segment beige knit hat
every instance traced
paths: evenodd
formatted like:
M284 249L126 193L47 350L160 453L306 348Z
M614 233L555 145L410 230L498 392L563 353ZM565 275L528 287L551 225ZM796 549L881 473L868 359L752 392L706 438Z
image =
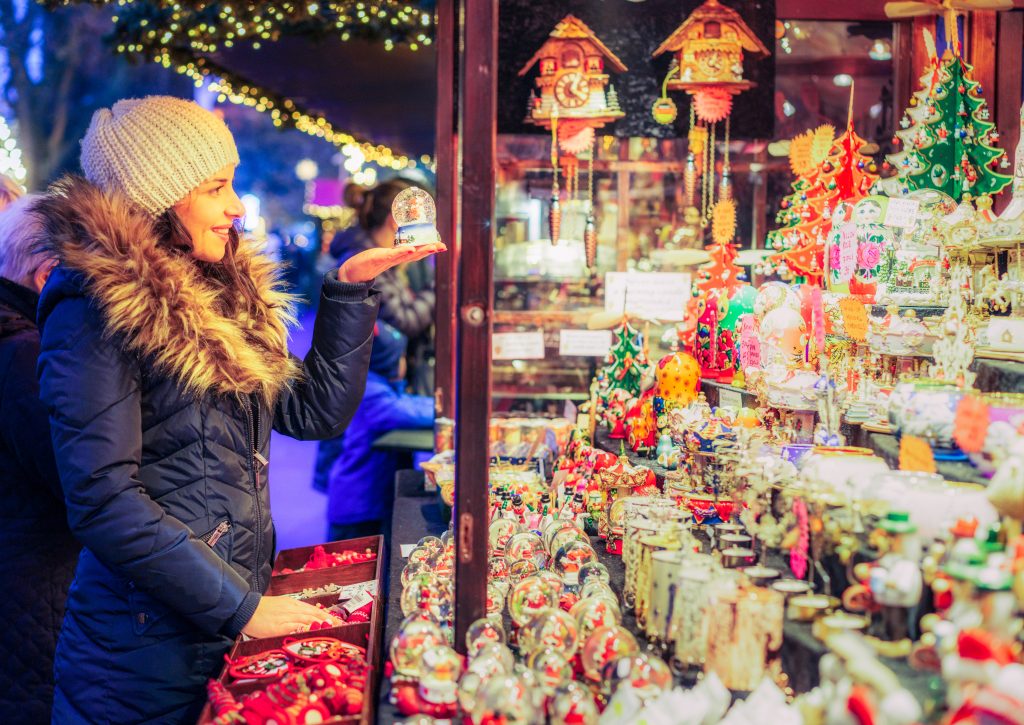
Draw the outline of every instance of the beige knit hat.
M151 216L158 216L177 203L223 166L239 163L239 156L232 135L223 121L194 102L167 96L149 96L144 98L120 100L112 108L96 110L81 145L81 165L87 179L105 191L120 191Z

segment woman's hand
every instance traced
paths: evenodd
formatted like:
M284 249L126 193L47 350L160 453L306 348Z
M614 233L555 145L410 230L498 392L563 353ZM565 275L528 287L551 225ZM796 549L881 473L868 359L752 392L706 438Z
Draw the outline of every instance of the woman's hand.
M444 252L448 249L442 242L417 246L405 246L386 248L373 248L363 251L347 260L338 270L337 276L339 281L345 283L361 283L370 281L383 272L398 265L419 260L436 253Z
M335 624L326 611L287 596L263 596L249 622L243 627L242 632L248 636L255 638L265 638L290 634L307 629L315 623Z

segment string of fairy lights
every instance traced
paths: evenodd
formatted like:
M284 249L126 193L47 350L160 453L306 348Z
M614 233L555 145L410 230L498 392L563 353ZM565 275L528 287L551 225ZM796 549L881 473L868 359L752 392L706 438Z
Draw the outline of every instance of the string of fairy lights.
M413 3L382 0L357 2L350 0L295 2L178 2L174 0L85 0L93 4L115 5L114 28L108 40L119 53L156 62L188 77L199 86L207 84L219 101L248 106L270 114L275 126L296 129L338 146L357 145L367 162L397 170L416 166L418 161L334 127L327 119L302 107L286 97L270 93L251 80L238 76L210 59L208 54L246 42L255 49L286 34L304 34L322 37L334 36L343 41L361 39L379 42L389 51L402 44L412 50L431 45L434 26L433 12ZM49 8L84 0L43 0Z

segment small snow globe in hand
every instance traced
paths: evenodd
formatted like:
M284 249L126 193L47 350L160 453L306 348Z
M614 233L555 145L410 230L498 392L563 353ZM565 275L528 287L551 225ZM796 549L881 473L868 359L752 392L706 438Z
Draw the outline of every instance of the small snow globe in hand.
M434 201L426 191L417 187L409 187L396 196L392 205L392 214L398 227L395 237L395 246L418 246L440 242L440 237L436 228L436 209Z

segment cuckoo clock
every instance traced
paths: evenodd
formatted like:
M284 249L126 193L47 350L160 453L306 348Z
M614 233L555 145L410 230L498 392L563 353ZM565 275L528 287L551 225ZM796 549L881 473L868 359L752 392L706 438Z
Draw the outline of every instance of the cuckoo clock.
M756 85L743 77L743 62L744 52L756 57L769 55L769 50L751 30L736 11L715 0L708 0L690 14L653 53L654 58L668 52L672 54L672 60L662 87L662 96L655 101L652 111L656 121L669 124L675 120L674 104L667 96L667 91L682 90L692 97L690 118L689 147L684 180L687 207L695 204L699 176L702 226L708 227L715 205L715 166L716 124L725 121L725 144L721 179L718 185L718 199L727 206L732 204L729 159L729 116L732 106L732 96Z
M554 174L549 212L551 242L556 245L559 239L561 217L559 175L564 168L568 197L573 199L579 191L579 166L577 157L587 151L590 164L587 195L587 216L584 239L588 267L594 268L596 253L596 223L593 212L593 151L595 130L626 115L621 109L616 91L610 82L608 71L625 72L627 68L617 56L609 50L587 25L573 15L567 15L553 30L546 41L518 73L523 77L536 64L539 70L529 102L526 121L550 130L552 137L551 161Z

